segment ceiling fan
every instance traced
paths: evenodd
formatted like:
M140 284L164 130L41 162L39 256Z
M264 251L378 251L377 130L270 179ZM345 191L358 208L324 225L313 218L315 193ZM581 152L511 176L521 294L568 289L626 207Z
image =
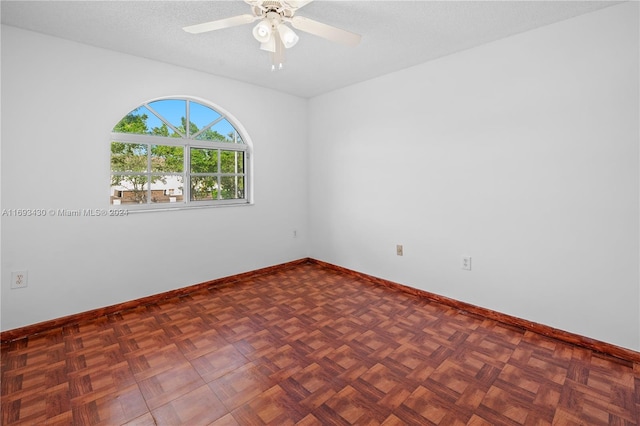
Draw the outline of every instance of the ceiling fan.
M358 45L362 37L357 34L344 30L304 17L296 15L297 10L314 0L244 0L251 8L252 14L246 14L185 27L182 29L190 33L197 34L251 23L259 21L253 29L253 35L260 44L260 49L268 51L271 58L272 70L282 69L284 61L284 50L293 47L298 41L299 37L287 24L298 30L318 36L331 41L353 46Z

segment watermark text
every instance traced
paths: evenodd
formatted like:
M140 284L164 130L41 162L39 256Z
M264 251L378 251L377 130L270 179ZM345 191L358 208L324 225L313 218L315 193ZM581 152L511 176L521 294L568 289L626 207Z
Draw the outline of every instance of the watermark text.
M4 217L66 217L119 217L128 216L129 212L127 209L100 209L84 208L78 209L48 208L20 208L18 209L2 209L1 216Z

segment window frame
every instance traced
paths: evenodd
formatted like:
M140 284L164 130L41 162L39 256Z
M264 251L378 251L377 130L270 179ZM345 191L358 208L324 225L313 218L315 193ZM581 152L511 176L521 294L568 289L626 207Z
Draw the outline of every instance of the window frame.
M165 97L148 100L121 117L118 123L133 111L143 107L150 111L157 118L180 136L176 137L136 133L122 133L111 131L109 141L110 208L128 210L132 212L167 210L193 209L226 206L240 206L253 204L252 177L252 145L247 133L234 117L223 109L207 101L201 99L185 96ZM119 143L142 144L147 146L147 155L149 159L153 155L151 150L154 145L183 147L183 163L182 172L161 172L153 171L149 160L146 171L142 172L113 171L111 160L112 156L111 147L114 142ZM243 177L244 198L221 198L221 191L219 191L215 200L191 200L191 177L209 175L216 176L219 189L222 177ZM114 192L112 180L115 175L121 176L132 175L144 175L148 177L146 202L138 204L134 203L113 204L112 200ZM183 188L182 192L183 200L179 202L153 202L151 197L152 187L151 176L181 176ZM184 135L161 114L155 111L149 104L165 100L176 100L185 101L186 108L185 115L185 131ZM218 151L217 171L209 173L191 173L191 152L192 148ZM225 119L234 129L236 134L241 138L242 142L238 143L196 139L202 132L214 128L216 124ZM192 101L212 110L220 116L191 136L190 105ZM243 173L223 173L221 161L222 151L242 153Z

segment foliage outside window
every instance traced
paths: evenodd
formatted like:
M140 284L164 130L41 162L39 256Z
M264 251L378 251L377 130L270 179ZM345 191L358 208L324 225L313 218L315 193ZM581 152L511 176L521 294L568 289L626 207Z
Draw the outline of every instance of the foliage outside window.
M248 173L247 169L248 147L234 125L222 114L212 108L188 99L163 99L144 104L129 113L118 122L112 131L111 144L111 204L119 205L153 207L158 206L169 207L248 203L247 190Z

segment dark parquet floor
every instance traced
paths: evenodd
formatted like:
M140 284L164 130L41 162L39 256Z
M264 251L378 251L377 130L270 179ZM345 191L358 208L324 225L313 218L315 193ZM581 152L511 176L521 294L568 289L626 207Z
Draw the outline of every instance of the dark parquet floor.
M92 321L5 344L2 348L2 375L1 394L2 424L103 425L504 425L638 425L640 421L640 365L595 353L589 350L472 315L313 264L300 265Z

